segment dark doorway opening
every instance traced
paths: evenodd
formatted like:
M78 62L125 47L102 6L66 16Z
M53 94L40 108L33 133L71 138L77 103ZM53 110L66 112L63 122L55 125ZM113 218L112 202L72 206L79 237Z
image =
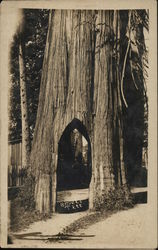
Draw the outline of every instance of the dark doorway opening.
M58 150L57 180L57 194L56 211L66 213L71 212L75 212L84 210L88 209L88 200L89 186L91 178L91 149L90 140L86 129L84 125L78 119L74 119L65 129L59 141Z

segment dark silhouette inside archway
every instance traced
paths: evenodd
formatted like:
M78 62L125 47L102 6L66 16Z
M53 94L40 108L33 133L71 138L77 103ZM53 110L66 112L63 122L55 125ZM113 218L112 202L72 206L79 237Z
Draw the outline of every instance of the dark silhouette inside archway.
M91 166L91 149L90 140L86 129L84 125L79 120L75 118L65 129L59 141L58 148L58 154L57 177L57 200L58 198L56 210L60 212L72 212L84 210L88 208L88 197L83 200L84 192L88 194L88 190L91 178L92 167ZM61 202L63 207L61 209ZM66 207L64 210L64 203ZM64 198L66 201L64 202ZM76 198L75 193L77 196ZM69 198L66 197L69 196Z

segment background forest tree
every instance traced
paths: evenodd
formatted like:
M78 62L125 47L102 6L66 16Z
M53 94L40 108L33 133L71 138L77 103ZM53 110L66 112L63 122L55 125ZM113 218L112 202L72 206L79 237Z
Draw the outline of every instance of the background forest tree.
M48 17L49 11L40 9L24 9L23 12L24 19L22 39L23 44L24 48L24 58L25 73L26 77L25 78L27 90L28 115L29 121L30 134L30 138L32 141L35 124L37 109L41 76L43 60L46 39L48 24ZM11 102L9 115L10 116L9 123L9 138L8 138L10 142L16 142L21 141L22 137L21 108L20 99L20 86L19 79L20 81L19 70L19 57L18 59L19 36L18 31L14 37L12 45L10 51L10 68L11 78L10 101Z
M114 183L120 185L128 183L132 184L134 177L139 170L142 164L142 153L143 147L147 147L147 99L145 83L147 60L147 50L145 46L144 33L144 29L148 29L148 12L144 10L120 11L85 11L83 14L82 11L71 11L66 14L64 12L52 11L48 24L48 11L44 10L25 10L26 19L24 36L25 44L25 60L29 113L29 121L31 132L31 139L33 139L33 148L31 155L31 163L33 168L36 172L36 189L35 196L37 208L41 210L41 201L38 202L40 196L41 190L46 188L47 200L44 201L45 205L45 211L49 210L51 200L50 187L50 176L53 170L51 165L52 157L52 141L53 133L51 136L52 125L54 121L53 115L60 106L54 103L58 94L64 106L67 98L72 101L70 95L75 88L72 83L73 79L80 84L80 80L76 79L71 72L73 65L73 60L78 60L73 53L72 47L76 48L76 52L80 57L81 50L85 64L90 65L88 71L82 71L82 67L75 71L79 78L83 74L82 81L87 84L85 91L90 94L85 101L86 109L92 113L91 122L95 121L95 127L88 125L89 120L85 120L84 122L88 130L93 129L97 131L101 130L104 131L104 126L113 127L109 139L111 144L110 163L114 177ZM16 43L14 43L11 52L11 66L12 80L11 99L12 107L10 129L10 138L20 138L21 134L21 123L20 108L20 103L16 98L20 99L19 88L19 75L16 48ZM96 117L97 111L102 105L111 114L108 121L100 121L101 116ZM104 99L105 103L96 103L97 88L101 90L107 84L107 91L98 95L105 94ZM73 32L67 29L67 20L72 21L72 15L74 20ZM40 131L46 131L47 148L43 149L44 141ZM42 75L39 104L38 103L41 71L43 71ZM56 85L58 81L63 89L61 93ZM46 48L44 53L47 26L48 30ZM47 79L46 74L50 75L50 70L55 75ZM38 178L41 171L44 175L43 179ZM83 47L79 49L77 42L82 43ZM84 54L87 49L89 60ZM106 138L98 137L99 142ZM36 25L33 28L32 21L33 19ZM43 54L45 57L42 70ZM39 160L42 155L41 162L39 167ZM36 120L37 107L38 105L38 114ZM35 136L33 138L34 128L35 128ZM79 108L83 111L82 104ZM58 119L62 118L60 113ZM59 75L56 74L58 68ZM81 86L84 91L85 86ZM100 162L99 157L96 161ZM60 21L63 27L59 25ZM107 154L107 145L105 151ZM45 118L41 118L43 114ZM41 18L36 19L37 16Z

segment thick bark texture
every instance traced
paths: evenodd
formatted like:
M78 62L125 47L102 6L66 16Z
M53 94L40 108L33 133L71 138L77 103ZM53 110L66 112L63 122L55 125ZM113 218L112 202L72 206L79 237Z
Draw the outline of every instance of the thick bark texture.
M90 203L90 207L93 207L93 203L96 197L107 191L114 186L113 177L112 149L112 95L111 91L112 75L112 45L111 41L112 35L111 31L113 15L113 11L98 11L97 15L96 24L97 31L96 36L95 54L94 79L93 115L93 125L92 150L93 154L92 167L93 170L91 187L92 199Z
M58 157L58 144L65 129L70 123L77 123L91 147L92 174L91 179L89 197L89 207L93 208L97 196L101 195L114 186L113 151L113 121L112 76L112 55L113 47L111 38L113 26L113 11L98 11L78 10L74 11L56 10L50 15L48 32L43 69L36 126L35 131L32 148L31 161L32 170L36 178L36 191L35 193L36 207L40 212L49 212L50 208L55 212L56 196L56 176Z
M21 104L21 108L22 126L22 166L28 168L29 164L30 150L30 138L28 120L28 116L27 99L26 88L25 75L24 58L21 44L19 44L19 64L20 82L20 90Z
M120 36L123 31L122 30L120 17L120 13L117 9L114 13L113 23L114 39L116 47L114 49L113 65L114 67L112 71L113 73L113 88L112 86L113 95L112 93L113 99L113 106L112 104L113 110L113 147L114 145L113 152L114 165L115 181L116 185L121 186L121 185L125 185L126 187L126 171L124 161L124 151L123 130L123 122L122 118L123 116L122 111L121 90L121 83L122 85L121 78L123 82L124 76L124 72L126 64L124 56L122 61L121 62L120 58L122 55L122 49L120 45ZM126 57L126 52L125 55Z

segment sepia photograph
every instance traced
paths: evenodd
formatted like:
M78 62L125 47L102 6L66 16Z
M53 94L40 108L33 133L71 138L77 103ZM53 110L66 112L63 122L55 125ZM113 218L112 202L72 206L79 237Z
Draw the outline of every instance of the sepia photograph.
M1 157L5 153L5 164L1 161L1 179L3 183L1 187L1 236L6 247L13 248L85 248L156 248L157 236L156 222L157 192L156 180L157 164L154 160L156 147L152 152L151 146L156 144L156 122L150 118L156 119L156 92L155 75L151 73L155 66L153 56L156 51L155 43L151 41L151 36L155 22L152 22L156 2L143 1L145 6L137 4L141 1L134 1L137 6L123 5L124 1L119 1L113 5L88 4L73 5L67 4L55 5L56 0L50 7L48 2L37 6L32 0L28 5L17 4L17 8L9 1L4 2L4 7L10 7L1 9L1 20L5 20L3 26L1 52L8 54L0 71L5 67L7 74L4 87L1 83L1 89L6 90L5 111L1 118L2 123L6 119L6 123L1 127ZM7 137L3 146L3 135ZM2 175L2 164L6 169ZM3 101L0 108L3 112Z

